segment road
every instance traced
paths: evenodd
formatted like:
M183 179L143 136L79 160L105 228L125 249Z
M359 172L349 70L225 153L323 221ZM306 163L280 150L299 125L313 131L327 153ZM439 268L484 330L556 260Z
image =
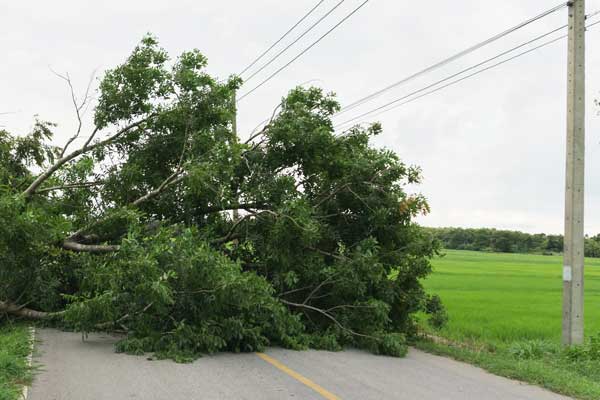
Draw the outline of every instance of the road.
M411 349L406 358L376 356L365 352L352 350L343 352L305 351L300 352L274 348L262 353L231 354L227 353L204 357L190 364L178 364L168 360L150 361L145 357L114 353L113 345L116 339L105 335L91 335L84 343L79 334L61 332L54 330L41 330L36 333L37 345L34 362L42 367L29 392L29 400L123 400L132 399L155 400L201 400L233 399L262 400L299 399L329 400L342 399L379 400L395 399L418 400L530 400L553 400L568 399L537 387L495 376L473 366Z

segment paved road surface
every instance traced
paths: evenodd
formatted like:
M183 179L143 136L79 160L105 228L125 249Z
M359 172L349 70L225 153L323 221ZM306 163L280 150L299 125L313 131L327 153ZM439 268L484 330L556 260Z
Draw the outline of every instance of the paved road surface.
M372 400L405 399L410 400L530 400L553 400L568 399L539 388L492 375L470 365L412 350L407 357L402 359L372 355L361 351L328 352L322 351L308 351L298 352L271 348L264 354L221 354L202 358L191 364L177 364L171 361L149 361L145 358L114 353L113 346L115 339L104 335L92 335L83 343L80 335L52 330L37 331L38 342L34 361L43 366L29 393L29 400L196 400L237 399L256 400L305 399L326 400L343 399Z

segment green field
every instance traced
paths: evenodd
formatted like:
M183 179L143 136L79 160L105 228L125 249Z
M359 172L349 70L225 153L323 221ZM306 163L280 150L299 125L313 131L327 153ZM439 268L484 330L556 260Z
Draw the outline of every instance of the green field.
M423 282L429 294L439 294L447 310L450 322L438 332L424 324L424 328L435 336L446 338L450 341L426 339L415 344L422 349L476 364L496 374L525 381L543 386L554 391L582 399L600 400L600 259L586 259L585 284L585 331L587 339L585 345L569 349L561 347L562 257L520 254L505 254L447 250L445 256L433 259L434 272ZM597 336L596 341L590 341L589 336Z
M496 343L509 343L517 340L536 339L547 339L560 342L561 328L562 277L562 257L522 254L486 253L480 252L445 250L446 256L433 259L434 273L423 282L429 292L439 294L447 308L450 319L447 327L442 330L443 335L453 339L482 341ZM585 335L600 333L600 259L586 259L585 280Z

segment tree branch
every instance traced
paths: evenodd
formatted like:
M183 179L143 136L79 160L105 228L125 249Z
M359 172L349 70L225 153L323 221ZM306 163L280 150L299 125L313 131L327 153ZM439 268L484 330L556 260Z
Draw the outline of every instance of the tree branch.
M50 319L64 315L64 311L56 312L47 312L39 311L31 309L8 302L0 301L0 312L4 312L12 315L25 318L42 320L46 319Z
M322 204L327 201L350 184L351 183L346 183L338 187L333 190L324 198L317 203L314 207L315 208L319 207Z
M241 222L245 220L245 219L255 215L257 214L252 213L244 215L241 219L236 220L236 221L225 236L211 241L212 244L220 244L225 243L233 239L235 235L234 234L235 229L239 226Z
M92 132L91 134L86 141L83 147L87 147L91 142L99 130L99 129L97 126Z
M62 157L58 160L50 167L36 178L22 194L23 194L26 199L32 196L43 182L47 180L50 176L64 165L78 156L96 148L104 146L113 142L124 134L141 125L155 116L155 114L153 114L136 122L132 123L121 129L111 136L106 139L89 146L89 139L83 147L67 155ZM97 128L93 131L96 132Z
M56 186L45 188L39 189L38 188L37 193L45 193L57 190L60 190L76 188L83 188L87 187L100 186L105 184L107 182L101 181L94 181L92 182L88 182L69 184L64 185L60 186Z
M323 255L329 256L336 259L344 261L348 261L349 259L348 257L341 255L340 255L325 251L321 249L309 246L308 247L305 247L310 250L315 251Z
M278 294L277 296L279 297L295 293L306 290L311 289L315 286L313 285L309 285L311 286L307 286L299 288L289 290Z
M69 250L77 252L101 253L114 252L120 249L120 245L103 245L83 244L76 242L72 240L65 240L62 245L63 248Z
M235 210L245 210L254 209L265 210L269 206L264 203L253 202L249 203L232 204L223 206L214 206L208 207L200 211L203 214L208 214L216 212L228 211Z
M183 172L179 169L165 179L158 188L142 196L131 203L132 205L137 206L146 201L155 197L171 186L182 181L188 175L179 175Z
M306 304L312 299L314 295L316 295L319 290L325 285L330 282L330 280L336 275L333 275L328 277L314 288L305 299L302 304Z
M261 130L254 134L251 134L249 138L243 144L247 144L257 137L263 134L267 131L275 117L279 108L283 105L280 102L274 109L270 119L269 118L268 122ZM267 120L263 121L266 122Z
M117 245L86 245L79 243L79 238L82 238L84 232L92 227L98 225L112 217L109 215L94 221L94 223L78 230L69 236L63 243L63 248L80 252L89 252L96 253L117 251L121 248ZM131 205L138 206L142 203L155 197L168 188L182 181L187 175L178 175L182 173L182 170L177 170L163 181L158 188L140 197L131 203Z
M108 328L108 327L120 324L132 316L130 313L126 313L126 314L122 316L118 319L115 321L109 321L101 323L95 325L95 328L102 330ZM136 313L133 315L137 315L145 313L153 304L153 302L151 302L145 306L142 310Z
M375 306L369 305L337 305L325 310L326 312L330 312L337 309L350 308L358 309L371 308L376 308Z
M93 78L93 74L91 76L87 86L85 94L80 104L78 104L70 77L68 73L62 75L51 69L52 72L61 79L65 80L70 90L71 98L75 111L78 124L76 132L66 143L61 152L59 157L62 158L67 150L71 143L79 137L83 124L81 111L85 106L89 98L89 92Z
M321 314L335 323L338 327L347 332L355 336L368 338L379 341L380 339L376 337L369 335L358 333L349 328L346 327L342 324L333 316L324 310L307 304L303 304L291 302L280 298L279 301L289 306L299 308L310 310L317 312Z
M186 128L186 138L182 147L182 150L176 170L163 181L156 189L145 194L132 202L131 205L138 206L144 202L149 200L157 196L169 187L181 182L187 175L183 174L183 160L187 146L189 125ZM111 216L108 216L96 221L92 224L80 229L68 237L63 243L63 247L75 251L100 252L105 252L118 251L120 246L92 245L82 245L75 240L80 238L86 230L91 228L93 226L107 220Z
M276 218L281 217L287 218L288 219L295 225L300 229L309 232L313 232L313 230L309 228L302 226L297 220L292 217L286 214L275 212L266 208L259 213L256 214L257 216L262 213L269 214L275 216Z

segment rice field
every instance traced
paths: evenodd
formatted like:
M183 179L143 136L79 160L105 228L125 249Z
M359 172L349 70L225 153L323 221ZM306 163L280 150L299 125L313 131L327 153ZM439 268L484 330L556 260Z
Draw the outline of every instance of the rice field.
M437 294L442 298L449 315L449 323L439 334L452 339L484 342L496 344L505 344L521 340L542 339L559 342L561 334L562 274L562 256L552 256L445 250L446 256L433 259L434 272L423 282L428 292ZM600 259L587 259L585 273L585 310L584 315L586 336L600 333Z

